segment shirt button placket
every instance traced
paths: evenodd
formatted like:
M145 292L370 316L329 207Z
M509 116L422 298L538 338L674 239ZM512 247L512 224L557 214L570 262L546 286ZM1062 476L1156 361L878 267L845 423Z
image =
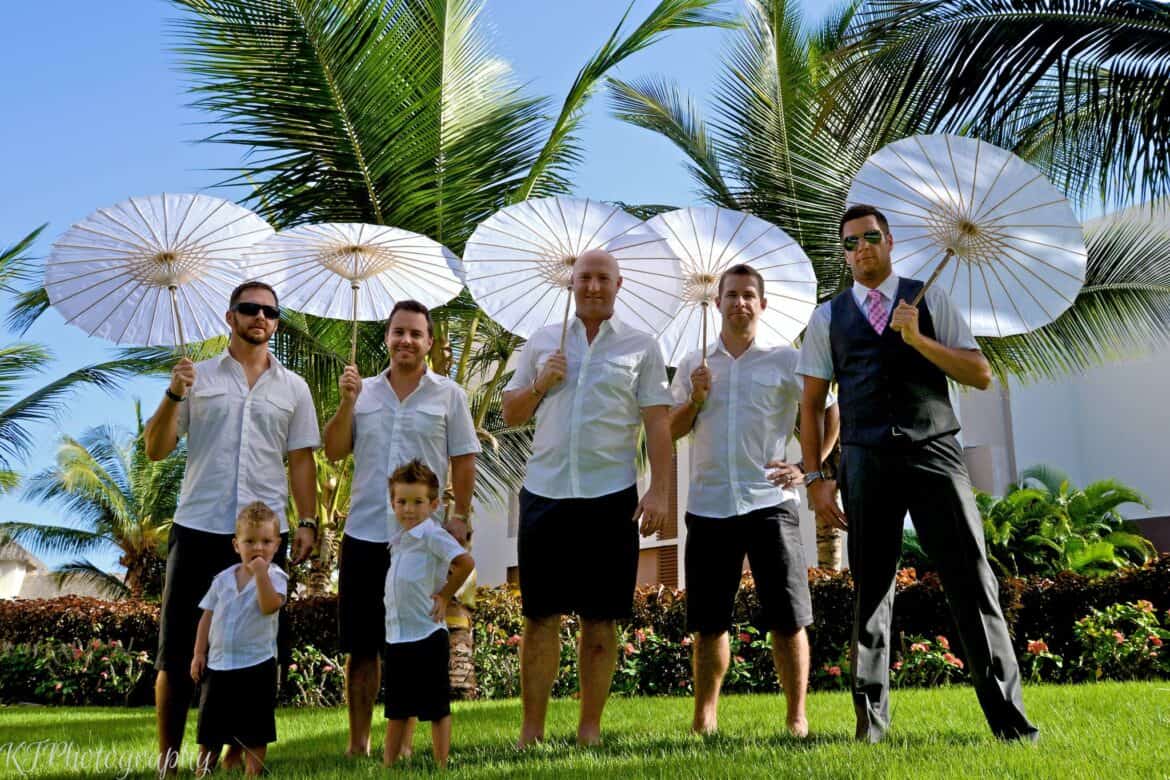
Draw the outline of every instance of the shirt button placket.
M732 489L729 497L732 514L738 514L737 510L739 502L738 495L740 488L736 463L735 443L738 435L737 414L740 396L739 391L739 360L730 360L728 409L727 442L727 460L729 472L729 482Z
M571 489L575 497L582 495L579 476L579 460L578 456L581 421L581 413L584 396L584 385L592 355L592 344L585 350L578 374L574 394L570 424L569 461Z

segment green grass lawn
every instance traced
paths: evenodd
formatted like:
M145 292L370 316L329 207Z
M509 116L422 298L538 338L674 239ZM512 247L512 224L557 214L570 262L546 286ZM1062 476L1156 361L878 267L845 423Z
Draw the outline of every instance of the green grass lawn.
M455 776L496 777L526 776L667 777L916 777L1143 778L1170 777L1170 682L1027 687L1024 694L1030 716L1043 731L1039 745L1000 744L989 734L970 687L894 691L894 726L885 743L873 747L852 742L853 712L848 695L819 693L810 697L809 716L814 735L802 742L785 735L783 700L774 696L728 696L722 700L720 736L703 739L689 736L690 700L682 698L612 699L607 713L605 743L597 749L578 749L571 744L576 714L575 701L556 701L550 712L549 744L521 753L511 748L520 719L517 700L456 704L451 769ZM0 708L0 778L148 777L152 759L153 712L143 709L18 707ZM386 772L375 759L347 761L342 757L347 723L343 710L284 709L278 712L279 742L270 748L268 766L274 776L289 778L373 776ZM416 757L402 767L406 773L431 773L428 726L422 723L415 740ZM193 711L183 756L190 767L195 718ZM375 742L379 755L385 720L375 717Z

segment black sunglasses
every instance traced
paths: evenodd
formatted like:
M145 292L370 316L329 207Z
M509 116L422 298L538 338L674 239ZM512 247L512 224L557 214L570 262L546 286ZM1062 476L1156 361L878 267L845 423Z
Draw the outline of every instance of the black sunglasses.
M232 311L251 317L257 316L261 311L269 321L275 321L279 319L281 310L277 307L251 302L238 302L231 307Z
M883 235L880 230L870 230L863 233L861 237L865 239L868 244L873 245L877 245L882 241ZM842 244L847 251L854 251L858 246L860 242L860 237L853 235L842 237Z

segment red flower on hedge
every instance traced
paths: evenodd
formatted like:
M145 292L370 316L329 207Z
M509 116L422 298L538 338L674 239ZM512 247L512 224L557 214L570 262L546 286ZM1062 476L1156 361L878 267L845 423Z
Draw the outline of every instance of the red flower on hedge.
M1045 641L1043 640L1029 640L1027 644L1027 652L1034 655L1038 655L1042 653L1047 653L1049 649Z
M646 639L646 632L641 629L635 629L634 633L635 639L638 643L644 643Z
M521 637L517 634L512 634L506 641L507 646L517 646L522 642Z
M632 643L627 642L624 647L624 651L627 656L634 654L636 651L636 649Z
M929 650L928 646L924 643L913 643L910 647L910 652L928 652Z
M959 669L962 669L964 665L962 661L949 652L943 655L943 660L947 663Z
M893 664L893 668L896 672L897 671L901 669L903 665L903 661L898 661Z
M830 676L839 677L842 673L841 667L836 665L835 665L828 668L827 671Z
M935 639L936 643L944 650L950 650L949 642L946 637L942 635L938 635Z
M1153 604L1149 601L1144 599L1136 601L1134 605L1144 612L1150 613L1154 612L1154 608Z
M1125 640L1125 636L1122 632L1118 631L1114 631L1113 636L1117 644L1122 644Z
M685 647L692 645L692 640L690 636L686 635L680 640L680 644Z
M750 644L752 640L752 636L746 632L740 632L738 637L741 642Z
M1158 647L1163 647L1163 640L1156 635L1149 635L1149 641L1153 646Z
M73 656L74 660L79 659L83 653L83 650L79 647L75 646L72 648L73 652Z

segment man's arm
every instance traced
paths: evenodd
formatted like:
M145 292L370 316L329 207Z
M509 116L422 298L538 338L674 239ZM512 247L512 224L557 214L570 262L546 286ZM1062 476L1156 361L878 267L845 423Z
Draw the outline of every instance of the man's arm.
M831 450L831 444L826 448L825 405L829 389L829 380L804 374L804 388L801 401L800 432L803 466L806 472L819 471L826 452ZM809 503L819 519L825 519L837 527L845 528L845 517L836 503L836 480L819 479L807 487Z
M532 383L504 393L502 400L502 412L505 425L516 426L527 423L533 416L537 407L549 390L563 380L567 370L567 361L563 352L558 350L552 353Z
M193 362L187 358L183 358L173 367L169 386L155 413L146 423L144 431L144 441L146 456L153 461L162 460L170 454L178 443L179 433L178 429L182 403L188 403L187 396L195 380L195 370ZM183 399L177 402L172 396Z
M298 517L315 518L317 507L317 494L316 467L312 448L306 447L288 452L288 465L291 491ZM315 530L304 525L297 528L292 551L292 564L298 564L307 559L312 551L316 536Z
M919 329L919 308L901 300L892 315L890 327L900 332L905 343L917 351L954 381L985 391L990 386L992 378L990 364L979 350L949 347L938 341L922 334Z
M470 514L476 471L476 452L451 457L450 462L452 491L454 495L454 515L448 518L446 526L449 532L461 543L466 543L469 532L469 525L466 519Z
M661 529L666 522L669 510L669 492L671 485L672 441L670 435L669 408L665 406L642 407L641 413L646 433L646 440L651 472L650 487L639 503L634 519L642 518L641 533L647 537Z
M840 428L840 417L839 404L835 403L824 410L824 433L822 443L820 463L824 463L830 456L838 440Z
M329 460L338 460L353 452L353 414L357 398L361 390L361 379L355 366L351 365L345 368L339 380L339 389L340 401L338 409L326 424L324 430L324 453Z
M710 371L700 364L689 376L683 376L688 367L680 365L676 374L672 389L676 401L682 393L686 393L686 400L672 407L669 414L670 435L673 441L686 435L692 430L698 415L709 394L710 386Z

